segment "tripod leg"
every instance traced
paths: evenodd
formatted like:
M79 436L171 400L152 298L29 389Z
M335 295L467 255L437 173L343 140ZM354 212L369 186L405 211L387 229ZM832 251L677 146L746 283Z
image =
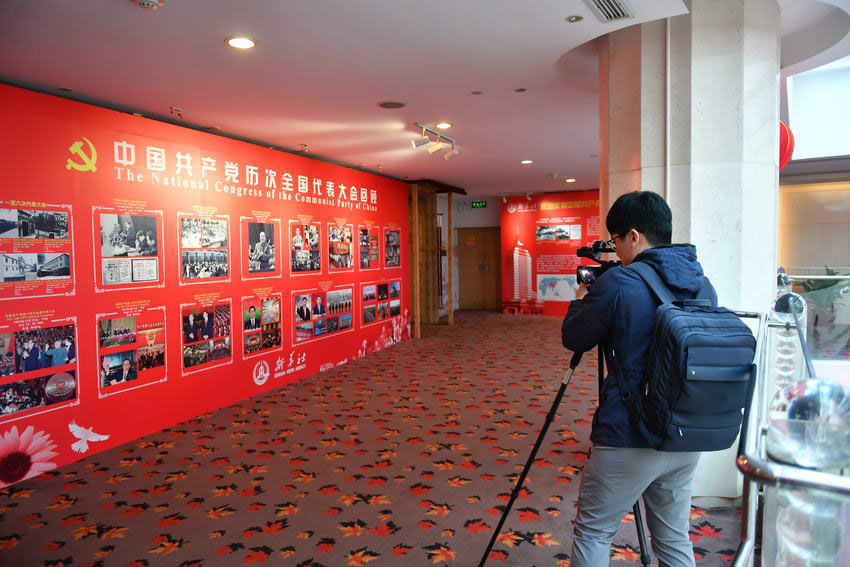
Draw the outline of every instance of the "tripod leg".
M559 390L529 457L520 476L517 481L504 511L478 566L483 567L487 561L490 553L503 526L514 502L517 498L544 438L561 402L563 396L571 380L578 362L574 355L575 364L571 364L571 370L568 376L563 380ZM577 353L579 360L582 353Z
M650 558L642 518L642 516L639 499L634 505L633 510L633 514L638 537L641 563L647 567L650 565Z

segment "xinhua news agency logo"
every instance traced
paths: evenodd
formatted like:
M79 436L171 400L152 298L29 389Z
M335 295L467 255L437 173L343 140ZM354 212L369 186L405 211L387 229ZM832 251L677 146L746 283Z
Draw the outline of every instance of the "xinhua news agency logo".
M267 362L262 360L255 364L252 377L255 384L259 386L263 385L268 379L270 375L270 368Z
M82 137L82 141L78 140L73 143L67 150L74 156L66 160L66 169L71 170L71 169L82 172L97 172L97 152L93 143L85 137ZM84 150L84 141L87 146L87 151Z

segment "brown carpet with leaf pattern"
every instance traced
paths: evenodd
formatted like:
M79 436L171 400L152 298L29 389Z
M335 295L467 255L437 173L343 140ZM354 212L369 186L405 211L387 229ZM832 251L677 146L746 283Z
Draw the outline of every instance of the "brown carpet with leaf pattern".
M460 313L455 326L425 327L422 340L410 341L302 381L209 414L0 491L0 566L156 566L291 565L301 567L477 565L557 390L568 355L559 345L559 319L505 316L487 313ZM588 355L578 370L488 565L568 566L571 526L595 398L595 359ZM698 566L728 565L737 542L738 520L735 509L692 509L692 534ZM625 519L612 550L612 566L637 565L636 534L630 517Z

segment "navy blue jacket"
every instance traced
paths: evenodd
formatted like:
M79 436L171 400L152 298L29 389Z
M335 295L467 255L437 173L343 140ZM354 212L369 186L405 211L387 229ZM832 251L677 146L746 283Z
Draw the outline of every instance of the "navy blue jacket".
M612 373L620 371L633 395L637 392L644 375L648 352L651 346L658 301L637 273L619 265L608 270L592 285L584 299L572 302L562 325L562 341L564 346L573 351L587 351L599 344L603 345L608 372L600 393L600 403L594 416L590 440L597 445L620 447L649 447L630 423L627 410L621 398L617 377ZM647 249L636 256L634 261L641 261L651 265L678 300L692 298L706 285L705 296L711 299L713 306L717 304L716 294L697 260L695 246L688 244L678 244ZM616 363L612 364L612 355L616 357Z

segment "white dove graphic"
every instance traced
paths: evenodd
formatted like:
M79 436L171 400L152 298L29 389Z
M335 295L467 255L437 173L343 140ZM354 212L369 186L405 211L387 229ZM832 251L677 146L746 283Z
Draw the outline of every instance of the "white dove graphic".
M72 450L79 453L83 453L89 450L88 442L103 441L109 439L110 435L102 435L94 432L92 427L86 428L82 427L71 421L68 425L71 434L79 440L71 445Z

